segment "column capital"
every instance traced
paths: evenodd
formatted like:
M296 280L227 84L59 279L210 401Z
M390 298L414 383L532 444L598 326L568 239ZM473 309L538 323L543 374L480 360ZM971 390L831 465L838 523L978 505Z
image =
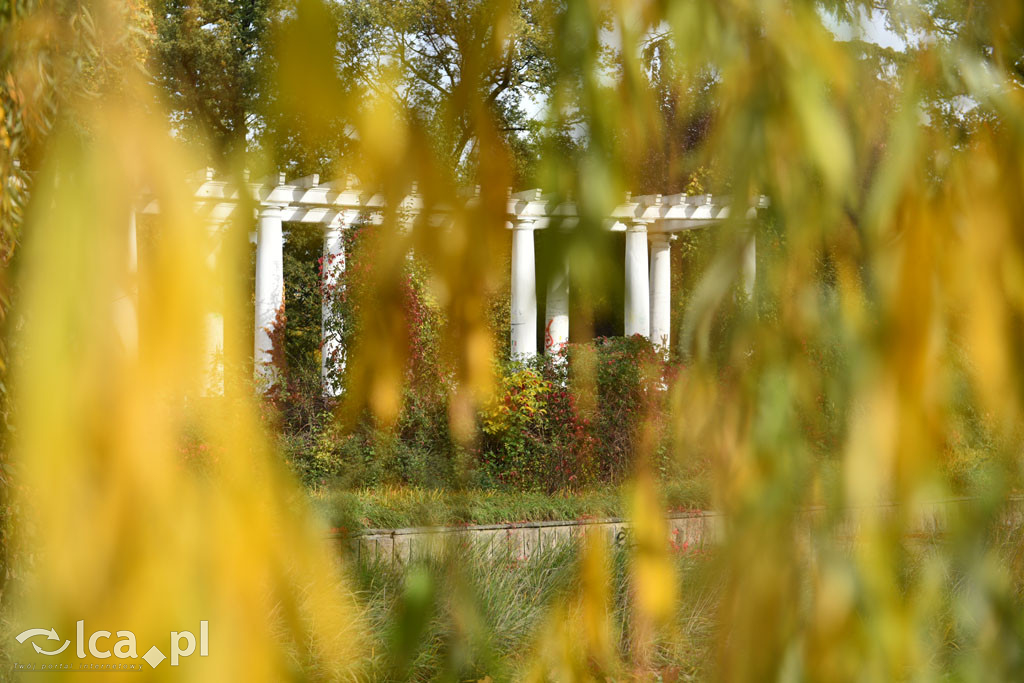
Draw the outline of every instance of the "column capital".
M532 231L536 229L537 219L531 219L523 219L513 220L511 228L514 230L528 230Z
M659 246L666 246L676 239L676 235L664 232L654 232L648 231L648 239L651 244Z
M650 221L642 220L630 220L626 226L626 232L647 232Z
M259 208L259 213L260 217L266 216L269 217L278 217L285 207L285 205L279 204L261 204Z

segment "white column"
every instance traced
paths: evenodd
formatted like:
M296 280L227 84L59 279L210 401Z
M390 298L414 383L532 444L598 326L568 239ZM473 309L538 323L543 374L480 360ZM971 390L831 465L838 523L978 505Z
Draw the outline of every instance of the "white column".
M569 275L567 258L563 257L552 270L547 286L544 339L544 350L547 355L557 354L569 340Z
M671 324L670 318L671 302L671 282L670 235L663 233L654 233L649 235L650 243L650 340L664 352L669 351Z
M624 332L625 336L640 334L649 338L650 330L650 302L647 233L645 224L633 224L626 230L625 261L625 319Z
M322 369L322 387L324 396L333 397L340 395L342 387L340 381L345 365L344 349L342 345L340 316L335 309L345 268L342 224L332 224L327 227L324 236L321 288L322 296L322 328L321 347Z
M536 327L537 313L533 224L528 222L516 224L513 229L511 276L511 355L512 359L535 356L537 352L537 332Z
M742 284L743 291L748 301L753 300L756 278L756 240L755 235L752 231L747 238L747 242L743 250L741 270Z
M271 383L275 379L271 364L272 359L272 349L271 332L278 314L284 307L283 272L283 241L281 211L279 207L267 206L261 209L258 230L255 283L255 321L254 372L256 379Z

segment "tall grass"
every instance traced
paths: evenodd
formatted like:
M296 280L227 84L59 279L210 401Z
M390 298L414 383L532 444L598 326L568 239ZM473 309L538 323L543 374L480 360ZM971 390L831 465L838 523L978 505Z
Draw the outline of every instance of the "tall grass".
M443 554L408 565L391 562L363 562L353 568L358 598L366 608L373 635L372 656L368 675L375 680L474 680L489 676L495 680L520 679L536 669L539 653L545 649L544 627L559 616L560 609L577 601L583 585L577 558L581 547L577 540L546 549L523 559L476 544L450 548ZM671 618L683 639L657 644L649 673L661 672L671 679L706 671L711 652L716 598L721 581L716 578L713 555L679 555L673 563L677 578L692 587ZM605 558L607 570L613 578L611 617L617 640L616 649L630 661L631 604L627 552L621 548ZM545 679L552 672L540 670Z
M533 553L527 560L482 544L453 544L445 551L407 564L389 561L362 561L350 569L358 600L368 615L372 644L365 674L375 680L476 680L489 675L495 680L556 679L572 648L560 651L550 627L564 620L577 625L585 613L579 597L586 586L585 567L578 562L582 545L579 539ZM620 661L617 677L668 681L705 680L715 675L721 640L735 636L722 621L728 568L723 553L714 549L677 551L672 558L673 579L685 587L658 637L649 642L638 641L628 547L616 547L607 553L597 552L608 575L608 613L610 642ZM899 543L901 556L895 590L911 609L915 585L927 582L946 605L920 635L933 643L935 658L929 665L935 673L962 671L976 633L977 622L955 613L952 605L972 599L972 581L962 565L937 571L953 548L949 535L942 534L908 537ZM802 578L797 612L802 620L820 619L856 585L844 581L817 587ZM1020 562L1020 528L1009 524L980 541L1000 563L1016 567ZM806 558L809 564L835 565L851 561L860 550L855 539L845 539ZM826 680L853 663L828 655L821 634L801 645L821 648L812 674ZM1018 612L1024 604L1021 581L1015 580L1003 608ZM583 662L582 672L589 677L603 674L597 659ZM856 628L855 620L845 619L832 624L838 630ZM586 639L583 630L574 633L578 642ZM785 666L797 666L795 658Z

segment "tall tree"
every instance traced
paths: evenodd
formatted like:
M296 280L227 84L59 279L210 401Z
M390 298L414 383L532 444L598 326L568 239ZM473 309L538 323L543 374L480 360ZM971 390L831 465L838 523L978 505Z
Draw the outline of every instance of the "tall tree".
M210 161L216 162L245 151L257 117L257 105L260 94L261 61L265 52L263 40L270 18L273 0L247 0L243 2L228 0L152 0L159 40L154 53L154 75L166 94L173 124L178 134L187 141L196 143L208 138L213 147L199 146L198 149L209 149Z
M483 102L516 159L520 177L527 172L528 157L535 153L531 145L541 127L533 117L549 94L554 78L555 15L562 4L537 0L522 0L512 4L477 0L345 0L337 5L339 20L339 61L343 80L359 83L366 91L393 96L416 121L430 131L437 153L465 171L474 165L477 133L470 103Z
M694 151L707 141L715 114L715 71L712 65L707 65L695 74L681 74L679 66L671 55L675 49L669 32L653 33L643 46L642 55L645 75L653 92L658 115L659 132L639 157L639 165L634 178L634 191L642 193L671 193L682 192L697 193L708 189L705 185L710 169L693 158Z

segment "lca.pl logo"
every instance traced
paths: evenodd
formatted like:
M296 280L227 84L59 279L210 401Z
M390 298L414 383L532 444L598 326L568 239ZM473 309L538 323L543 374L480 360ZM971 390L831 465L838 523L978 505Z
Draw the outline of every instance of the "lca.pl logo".
M82 661L87 655L102 660L112 657L122 660L139 658L136 637L132 631L120 630L114 634L106 630L96 630L86 638L84 619L76 622L75 655ZM168 649L170 656L170 666L178 666L182 658L192 655L198 644L199 656L209 656L209 622L203 619L200 623L198 642L192 631L171 631ZM55 629L30 628L17 635L16 639L19 645L29 641L37 655L54 656L62 654L71 646L71 640L62 640ZM168 657L154 644L141 658L153 669L158 666ZM58 667L44 663L42 668L76 668L69 665ZM101 668L133 668L127 665L120 666L108 665ZM31 665L15 664L16 668L36 668ZM77 668L98 668L94 666L81 666ZM40 646L41 641L46 647Z

